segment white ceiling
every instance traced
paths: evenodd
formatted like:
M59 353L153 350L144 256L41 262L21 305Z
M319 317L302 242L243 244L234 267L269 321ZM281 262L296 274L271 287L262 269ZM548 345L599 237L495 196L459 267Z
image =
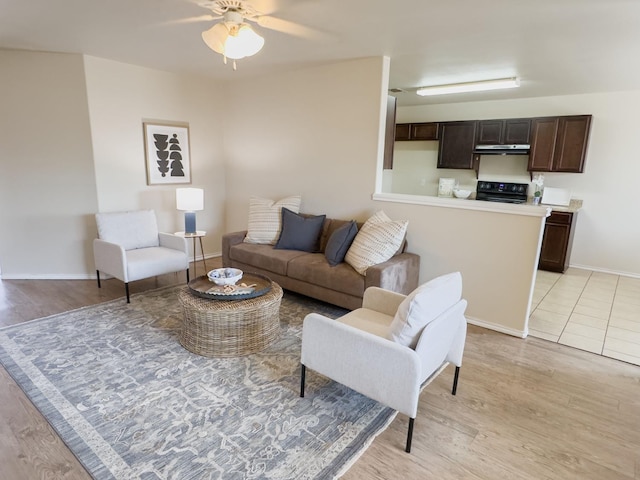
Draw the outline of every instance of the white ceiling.
M314 31L314 35L302 37L256 27L265 38L265 47L256 56L240 60L236 72L202 42L201 32L214 24L213 20L187 20L208 15L208 10L198 5L201 0L0 0L0 48L79 53L164 70L200 74L223 80L228 80L354 58L385 55L391 58L390 87L409 89L424 85L516 76L521 78L521 88L505 91L421 98L412 93L398 94L400 105L630 90L640 89L640 0L355 0L255 0L251 2L256 9L277 19L306 27Z

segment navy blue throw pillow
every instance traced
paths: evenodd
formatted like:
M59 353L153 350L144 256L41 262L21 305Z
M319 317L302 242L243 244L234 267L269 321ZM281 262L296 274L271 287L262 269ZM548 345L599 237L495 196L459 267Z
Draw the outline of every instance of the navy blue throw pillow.
M310 216L306 217L296 213L286 208L282 208L282 226L280 236L275 246L276 249L282 249L299 250L309 252L317 252L320 235L326 215Z
M335 266L343 262L346 254L354 239L358 231L356 222L352 220L336 229L331 235L325 248L325 256L328 262L331 266Z

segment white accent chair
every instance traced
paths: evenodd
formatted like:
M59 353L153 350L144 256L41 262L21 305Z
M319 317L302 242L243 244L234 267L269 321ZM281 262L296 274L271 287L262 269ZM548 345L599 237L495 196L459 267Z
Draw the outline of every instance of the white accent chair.
M301 398L305 393L305 376L307 367L325 376L410 417L405 452L410 452L414 421L416 417L420 392L425 384L431 381L450 363L456 365L452 393L456 394L458 378L462 360L467 328L467 323L464 314L467 303L462 297L462 280L459 271L435 279L420 286L408 296L375 287L368 288L364 293L363 306L335 320L316 313L307 314L303 323L301 355Z
M94 255L98 285L101 288L100 271L124 281L127 303L130 303L129 292L129 282L173 272L186 271L187 283L189 279L188 245L185 238L166 233L159 233L154 210L105 213L95 214L99 239L94 239Z

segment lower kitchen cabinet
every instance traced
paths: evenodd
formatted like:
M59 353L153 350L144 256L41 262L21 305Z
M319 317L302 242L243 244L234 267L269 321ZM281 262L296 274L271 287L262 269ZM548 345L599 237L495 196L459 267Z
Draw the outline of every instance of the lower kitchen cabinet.
M559 212L553 211L549 217L547 217L543 237L539 261L539 269L563 273L568 267L577 213L567 212Z

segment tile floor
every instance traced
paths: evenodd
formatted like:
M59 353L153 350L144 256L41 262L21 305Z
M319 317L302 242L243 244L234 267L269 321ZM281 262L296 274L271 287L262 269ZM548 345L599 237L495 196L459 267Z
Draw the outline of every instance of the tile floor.
M529 322L529 335L628 362L640 366L640 279L570 268L563 274L538 270Z

